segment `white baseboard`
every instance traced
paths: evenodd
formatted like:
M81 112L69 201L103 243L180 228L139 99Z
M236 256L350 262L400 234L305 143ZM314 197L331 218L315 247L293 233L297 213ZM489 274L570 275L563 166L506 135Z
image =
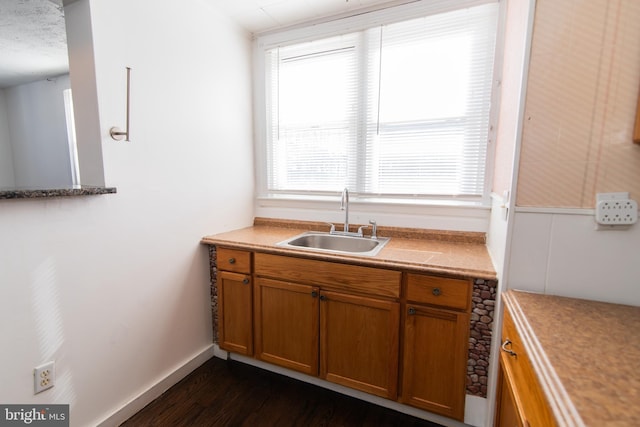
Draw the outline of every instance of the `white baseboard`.
M102 421L97 423L96 426L101 427L110 427L119 425L134 415L150 403L201 365L215 355L215 346L211 344L196 354L185 362L179 365L166 376L125 404Z
M229 352L220 348L218 344L213 344L213 352L214 356L223 359L227 359L229 356Z
M216 357L226 359L230 354L230 358L237 361L296 379L301 381L319 386L343 394L412 416L434 422L447 427L467 427L469 424L465 424L451 419L383 398L355 390L317 378L251 358L224 351L215 345L218 349L216 353ZM466 402L470 405L465 412L465 422L476 422L483 418L486 403L486 399L467 396ZM470 409L474 412L479 410L482 413L470 415L466 411ZM479 426L483 423L481 421L477 424L471 424Z

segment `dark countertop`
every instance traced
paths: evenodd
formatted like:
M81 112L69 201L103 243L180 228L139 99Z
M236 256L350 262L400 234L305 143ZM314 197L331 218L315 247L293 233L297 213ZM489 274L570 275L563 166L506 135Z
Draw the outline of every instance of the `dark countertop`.
M0 200L17 199L50 198L55 197L83 196L94 195L112 194L117 192L116 188L112 187L77 186L76 186L65 188L49 188L35 189L31 188L27 189L15 188L0 188Z

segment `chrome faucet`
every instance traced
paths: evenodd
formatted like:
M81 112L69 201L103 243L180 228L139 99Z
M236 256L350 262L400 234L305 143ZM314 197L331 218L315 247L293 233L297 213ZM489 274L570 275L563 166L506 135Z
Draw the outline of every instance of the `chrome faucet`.
M341 199L340 210L344 210L345 212L344 232L347 233L349 232L349 193L348 188L345 187L342 193Z

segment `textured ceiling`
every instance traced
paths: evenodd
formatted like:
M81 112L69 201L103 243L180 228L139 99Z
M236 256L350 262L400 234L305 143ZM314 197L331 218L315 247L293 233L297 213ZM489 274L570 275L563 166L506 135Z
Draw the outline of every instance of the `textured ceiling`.
M0 0L0 87L7 87L62 74L68 72L68 62L63 8L61 0Z
M0 88L12 86L63 74L68 72L68 59L66 47L66 36L62 3L69 4L76 0L0 0ZM334 16L342 16L395 4L411 2L417 0L204 0L230 17L252 33L258 33Z

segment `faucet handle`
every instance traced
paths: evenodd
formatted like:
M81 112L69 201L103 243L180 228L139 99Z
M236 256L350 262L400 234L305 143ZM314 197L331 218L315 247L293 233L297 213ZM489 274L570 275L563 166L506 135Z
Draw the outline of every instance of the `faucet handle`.
M369 224L372 225L372 231L371 238L373 239L377 239L377 224L375 220L369 220Z
M360 237L364 237L363 231L364 229L370 227L367 225L363 225L359 227L357 233Z
M335 225L332 223L327 222L326 224L330 226L330 229L329 234L334 234L335 232Z

